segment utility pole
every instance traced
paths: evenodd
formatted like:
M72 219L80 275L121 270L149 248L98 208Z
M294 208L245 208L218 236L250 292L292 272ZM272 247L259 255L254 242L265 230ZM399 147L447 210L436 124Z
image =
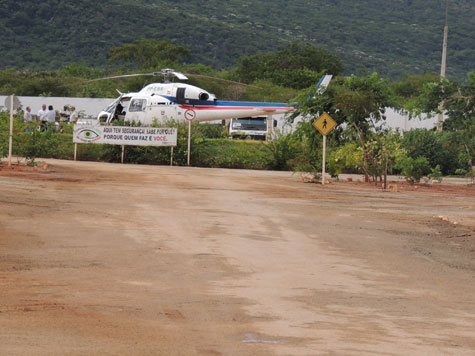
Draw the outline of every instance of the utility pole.
M446 63L447 49L448 27L448 4L449 0L446 0L446 5L445 22L444 31L443 46L441 66L441 71L440 75L441 81L444 77L445 79L446 69ZM443 102L441 102L438 107L438 108L440 112L438 115L437 126L437 130L442 132L444 118L443 117Z

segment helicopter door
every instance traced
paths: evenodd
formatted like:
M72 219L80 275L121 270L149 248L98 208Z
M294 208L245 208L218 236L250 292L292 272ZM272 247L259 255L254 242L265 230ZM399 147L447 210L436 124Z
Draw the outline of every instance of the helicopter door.
M176 95L176 102L179 104L186 104L185 96L185 92L186 88L177 88Z
M145 111L147 103L147 100L143 98L133 98L130 102L129 108L126 117L128 121L133 121L138 122L140 121L143 125L145 122Z

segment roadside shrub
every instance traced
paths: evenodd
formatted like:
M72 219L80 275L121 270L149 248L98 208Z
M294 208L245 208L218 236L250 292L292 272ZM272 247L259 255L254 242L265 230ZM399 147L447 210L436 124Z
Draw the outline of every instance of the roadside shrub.
M431 171L427 176L428 180L434 180L440 183L441 181L442 183L442 173L441 173L439 165L435 166L437 167L431 169Z
M266 147L266 143L258 141L242 140L216 139L209 139L204 141L196 147L197 151L193 163L194 166L222 168L257 169L268 169L272 167L273 163L273 159L270 150Z
M402 173L410 184L413 184L418 181L431 170L429 162L426 157L419 157L415 159L411 157L402 157L398 162L396 166L400 169Z
M328 166L327 166L329 174L333 177L336 177L344 171L353 173L357 171L363 164L363 159L362 150L358 148L357 144L354 142L349 142L342 146L341 146L331 152L328 156Z
M14 147L15 156L16 155L24 157L28 160L33 161L38 157L64 159L73 159L74 145L72 142L72 135L68 134L58 134L53 130L49 130L45 132L40 132L36 129L36 125L31 125L30 131L24 132L18 135Z
M272 156L272 159L270 163L270 168L276 170L287 170L291 169L292 160L296 158L300 154L300 149L299 142L295 135L291 134L284 135L278 130L274 130L271 137L270 141L263 146L268 150L269 150Z
M104 157L106 149L105 148L106 145L94 144L77 144L77 160L84 161L105 161ZM74 155L74 145L72 142L72 138L70 138L70 144L67 143L63 145L64 150L62 153L58 153L54 158L63 159L73 159ZM109 146L110 147L118 147L116 146ZM120 162L120 155L119 160Z
M9 114L6 112L0 112L0 158L6 157L8 155L9 135Z
M462 144L456 134L452 132L440 132L423 129L418 129L404 132L403 144L407 152L407 155L412 158L423 157L427 158L430 166L435 168L438 164L443 175L454 174L457 169L466 167L465 151Z
M314 150L313 145L309 143L310 139L307 137L302 137L299 143L299 148L298 155L293 159L289 160L289 165L292 170L297 173L311 175L315 179L321 179L322 163L322 149Z
M52 128L44 132L39 132L37 123L24 124L23 122L22 111L14 117L13 132L13 139L12 152L14 156L23 157L33 163L36 157L50 157L58 152L58 136ZM0 152L4 158L8 153L9 129L9 112L4 112L0 114Z
M225 138L227 137L226 128L224 125L218 124L205 123L201 123L201 124L196 125L196 127L202 137L207 138Z

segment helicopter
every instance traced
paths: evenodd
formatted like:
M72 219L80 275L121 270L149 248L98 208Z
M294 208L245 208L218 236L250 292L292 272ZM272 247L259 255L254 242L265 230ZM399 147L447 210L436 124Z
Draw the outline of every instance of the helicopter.
M119 91L119 97L97 115L97 125L108 125L115 121L122 120L139 123L144 126L151 126L155 121L162 122L168 120L174 120L181 122L186 120L199 122L252 117L264 115L268 116L286 113L295 109L285 103L264 102L226 101L218 100L214 94L196 86L179 82L171 82L170 78L174 76L181 80L187 80L186 75L168 68L160 72L122 75L96 79L91 81L146 75L164 75L164 82L148 84L137 92L123 93ZM325 76L320 81L319 85L323 83ZM199 77L207 76L193 75Z

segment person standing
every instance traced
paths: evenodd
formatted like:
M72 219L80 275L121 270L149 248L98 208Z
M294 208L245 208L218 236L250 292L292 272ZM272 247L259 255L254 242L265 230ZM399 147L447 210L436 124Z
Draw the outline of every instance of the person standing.
M47 119L47 115L48 111L46 110L46 106L47 105L43 104L41 109L38 112L38 119L37 119L41 126L41 131L45 131L46 129Z
M47 115L47 121L49 126L54 129L56 112L54 110L52 105L49 105Z
M30 123L31 123L33 118L31 113L31 109L30 106L27 106L25 111L24 113L24 117L25 123L29 124Z
M25 111L24 114L24 122L26 125L25 133L26 132L30 132L30 128L33 118L31 113L31 109L30 106L27 106Z
M78 114L75 109L75 106L71 106L71 112L69 118L69 122L72 123L76 123L78 119Z
M60 118L59 127L59 132L63 134L64 130L66 124L69 120L70 115L70 111L67 105L64 105L63 109L59 114Z
M68 107L68 105L64 105L63 109L60 113L60 121L66 121L68 120L70 115L70 111Z

